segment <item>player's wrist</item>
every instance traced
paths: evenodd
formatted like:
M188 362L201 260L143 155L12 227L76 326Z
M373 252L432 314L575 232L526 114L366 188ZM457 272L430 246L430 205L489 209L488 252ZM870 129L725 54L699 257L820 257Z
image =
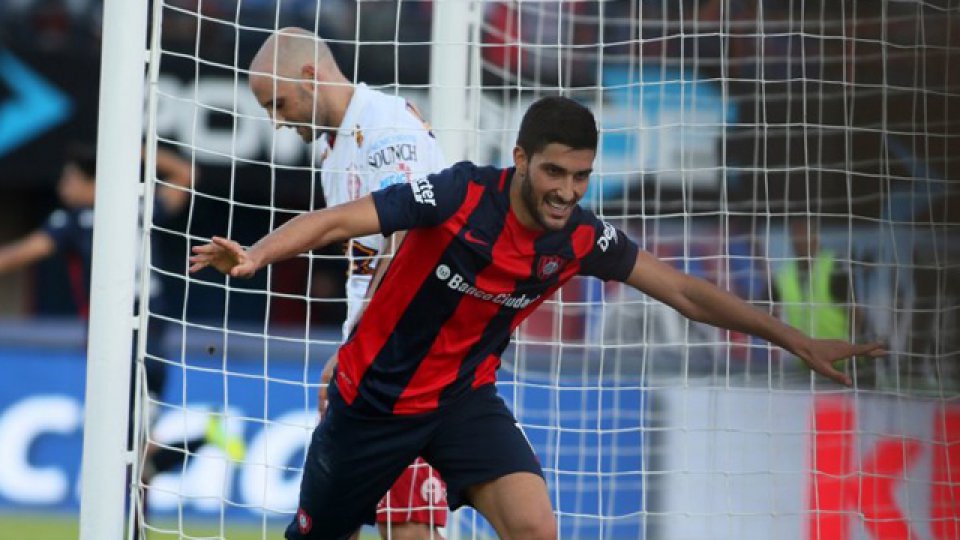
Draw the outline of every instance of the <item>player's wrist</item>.
M252 267L252 272L258 271L268 264L265 256L257 246L254 246L246 251L246 261L240 260L241 263L245 262Z
M801 358L810 358L815 346L815 340L807 335L792 327L788 327L788 331L782 347L794 355Z

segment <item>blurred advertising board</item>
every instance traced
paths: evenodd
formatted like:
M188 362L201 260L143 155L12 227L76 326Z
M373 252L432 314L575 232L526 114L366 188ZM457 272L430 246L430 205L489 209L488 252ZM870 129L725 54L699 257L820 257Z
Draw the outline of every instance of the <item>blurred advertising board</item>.
M664 419L659 427L657 468L663 472L656 487L658 524L664 538L755 538L861 540L900 538L939 540L956 538L960 503L957 497L960 473L960 406L930 399L823 393L816 397L805 391L772 391L761 388L728 389L678 388L656 392L663 401Z

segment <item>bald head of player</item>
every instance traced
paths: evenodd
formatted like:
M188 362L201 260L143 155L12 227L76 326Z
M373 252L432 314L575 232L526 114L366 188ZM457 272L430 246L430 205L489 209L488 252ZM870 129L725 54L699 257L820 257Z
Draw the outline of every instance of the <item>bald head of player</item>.
M314 141L317 131L334 131L339 127L354 91L353 87L340 70L328 46L321 38L302 28L289 27L277 30L267 38L251 62L249 84L251 91L273 120L277 128L288 127L295 129L305 142Z

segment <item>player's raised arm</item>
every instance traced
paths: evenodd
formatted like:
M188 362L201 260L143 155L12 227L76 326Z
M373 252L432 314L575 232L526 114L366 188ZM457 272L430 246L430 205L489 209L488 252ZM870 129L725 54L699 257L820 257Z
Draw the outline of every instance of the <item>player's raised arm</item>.
M43 230L37 230L21 239L4 246L0 246L0 274L19 269L48 257L56 251L56 244L49 234Z
M751 306L738 297L704 280L683 273L646 252L641 250L626 283L643 292L669 305L690 319L735 331L748 333L767 340L787 350L803 360L810 368L831 379L846 385L853 384L849 377L836 369L832 364L838 360L860 355L881 356L887 353L879 343L857 345L840 340L820 340L812 338L766 313Z
M301 253L336 242L380 232L380 224L376 208L370 195L354 201L299 215L264 237L248 250L244 250L237 242L215 236L212 242L192 249L190 272L195 272L209 266L234 277L249 277L266 265L293 257Z

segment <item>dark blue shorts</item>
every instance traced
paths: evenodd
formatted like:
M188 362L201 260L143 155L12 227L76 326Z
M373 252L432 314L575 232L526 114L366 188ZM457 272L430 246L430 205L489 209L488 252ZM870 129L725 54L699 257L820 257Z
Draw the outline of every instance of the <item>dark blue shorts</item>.
M347 406L332 386L327 416L314 432L305 463L300 495L300 509L284 535L289 540L345 539L364 523L374 524L376 504L408 465L419 455L437 470L447 485L449 506L452 510L468 503L465 492L469 487L518 472L528 472L543 476L540 465L528 441L492 384L477 389L459 401L440 410L422 415L375 417L358 414Z

